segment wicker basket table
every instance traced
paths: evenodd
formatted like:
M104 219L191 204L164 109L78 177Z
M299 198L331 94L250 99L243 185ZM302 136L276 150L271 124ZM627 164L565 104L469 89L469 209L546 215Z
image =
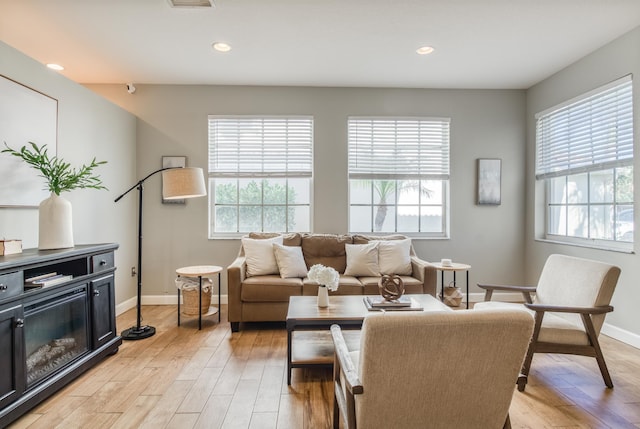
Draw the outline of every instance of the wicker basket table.
M190 277L199 279L199 286L198 325L198 329L201 330L202 326L202 317L218 313L218 322L220 322L220 303L221 299L220 280L220 273L222 272L223 268L219 266L190 266L177 269L176 274L182 277ZM210 306L208 311L204 314L202 312L202 278L212 276L217 274L218 292L218 307ZM178 288L178 327L180 325L181 310L180 312L181 290Z

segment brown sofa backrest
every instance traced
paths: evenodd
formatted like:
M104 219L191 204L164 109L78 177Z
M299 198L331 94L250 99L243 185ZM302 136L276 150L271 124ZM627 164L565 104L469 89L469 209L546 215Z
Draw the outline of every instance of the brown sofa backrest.
M332 267L342 274L346 271L346 253L345 244L366 244L372 240L400 240L408 237L398 234L381 236L365 235L353 235L345 234L341 235L333 234L307 233L289 233L283 234L283 244L286 246L301 246L307 269L316 264L320 264ZM266 233L252 232L247 236L254 239L266 239L281 235L277 233ZM244 250L241 245L239 256L244 256ZM416 255L412 245L411 245L411 255Z
M302 234L301 241L303 255L308 269L315 264L320 264L332 267L340 273L344 273L346 266L346 257L345 244L353 244L353 240L351 235L319 234Z
M353 236L353 244L366 244L370 241L395 240L402 240L408 238L407 236L400 234L393 234L380 236L368 235L363 235L357 234ZM415 256L416 254L412 243L410 250L410 255Z

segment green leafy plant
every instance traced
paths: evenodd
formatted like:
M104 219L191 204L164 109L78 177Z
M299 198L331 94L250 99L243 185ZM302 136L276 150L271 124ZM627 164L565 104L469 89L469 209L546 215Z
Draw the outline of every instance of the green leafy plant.
M94 169L103 164L107 161L98 161L94 158L89 165L83 165L78 169L72 168L70 164L55 156L49 157L48 151L45 145L38 147L34 142L29 142L31 150L25 145L18 151L10 148L5 141L5 148L1 153L7 153L21 159L42 174L38 175L47 181L48 190L58 195L62 192L78 189L88 188L99 189L107 189L102 183L100 177L94 173Z

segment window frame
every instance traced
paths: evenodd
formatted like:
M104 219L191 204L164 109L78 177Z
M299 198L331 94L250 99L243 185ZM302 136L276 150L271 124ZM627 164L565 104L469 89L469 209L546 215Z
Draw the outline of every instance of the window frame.
M280 233L297 232L310 232L313 228L313 156L314 134L314 118L310 115L208 115L208 188L209 192L208 205L208 239L235 239L240 238L250 232L276 232ZM215 164L213 147L215 143L211 135L212 122L217 120L242 121L269 121L307 121L308 131L305 137L310 138L305 148L304 161L310 168L292 171L286 171L289 165L285 157L281 160L285 166L285 170L271 170L265 171L264 166L270 163L262 158L262 171L250 171L242 169L238 161L238 171L216 171L212 164ZM307 207L308 213L308 230L289 230L288 221L285 220L285 231L264 231L265 214L263 209L267 207L284 207L285 212L294 207ZM307 180L306 187L309 198L307 203L289 203L289 192L285 193L285 203L265 203L263 182L270 179L284 180L286 190L290 189L289 180ZM236 232L221 232L215 230L216 220L216 208L221 206L236 207ZM239 214L242 207L250 207L253 206L261 206L261 230L253 229L249 231L238 231L241 220ZM235 187L238 194L234 203L224 203L216 204L216 180L235 181ZM242 203L239 197L240 183L246 180L253 180L260 185L261 203ZM264 145L264 132L261 136ZM261 155L266 154L261 150ZM288 142L283 145L288 146Z
M450 200L450 162L451 144L450 133L451 119L440 117L417 117L395 116L382 117L378 116L350 116L347 120L348 138L347 136L348 154L348 229L350 234L401 234L418 239L450 239L450 229L449 206ZM401 171L396 173L390 169L382 173L373 172L373 167L368 167L369 172L364 172L362 168L357 172L353 167L355 152L353 145L362 144L352 137L353 123L360 121L371 121L372 134L375 127L375 122L395 122L396 135L398 131L398 123L407 121L416 121L445 128L446 139L440 141L442 147L437 153L444 158L438 172L431 170L428 174L424 172L425 168L417 167L423 171L404 171L402 165L398 165L396 169ZM417 206L419 210L423 207L440 207L441 217L441 230L437 232L413 231L398 230L398 208L404 205L399 203L400 193L396 191L401 180L438 181L441 187L442 198L439 204L421 202L420 190L418 193L419 202ZM394 201L385 205L393 209L394 217L393 221L394 231L375 231L375 224L376 208L374 182L381 180L395 181ZM352 210L356 207L365 207L370 208L370 231L352 229ZM360 203L352 201L352 183L357 180L370 181L371 203ZM425 143L425 149L418 143L409 149L420 151L431 152L434 150ZM418 214L418 230L422 229L422 216ZM365 164L369 161L371 166L376 165L372 155L371 160L365 160ZM398 147L398 139L394 139L394 144ZM417 186L422 189L422 182ZM415 157L420 159L425 157Z
M536 201L543 201L544 207L538 207L536 214L542 216L542 231L537 231L537 240L570 245L625 252L632 252L636 238L635 234L630 242L616 235L619 214L626 210L625 206L631 206L635 214L635 195L628 201L618 199L618 169L629 168L632 179L634 172L633 123L633 87L632 77L628 75L547 109L535 115L536 122L535 149L536 156L535 167ZM573 116L581 114L588 118L562 128L544 129L545 134L566 133L563 139L566 152L560 155L556 154L554 159L541 163L542 141L539 120L561 121L563 113L567 117L566 122ZM581 207L586 209L586 238L569 235L568 223L564 226L565 234L559 234L552 231L552 210L558 207L567 211L563 222L569 222L569 211L571 207ZM612 216L609 226L612 235L611 239L592 236L593 227L592 212L594 208L611 206ZM593 188L598 183L592 181L592 173L612 171L611 201L592 201ZM586 174L586 199L581 202L571 202L569 198L568 184L569 178ZM620 102L617 97L614 105L615 115L598 115L594 112L595 108L602 108L609 96L617 90L623 91L625 98ZM605 145L598 137L598 127L606 126L606 120L612 120L615 124L615 147L611 143L611 138ZM557 179L565 179L563 202L552 201L552 182ZM587 124L588 132L580 137L578 149L572 151L572 135L577 134L578 126ZM599 156L597 149L607 148L605 158ZM565 160L566 168L558 168L558 159ZM577 155L585 152L587 146L589 154L581 157ZM555 162L556 168L548 168ZM570 111L574 105L576 110Z

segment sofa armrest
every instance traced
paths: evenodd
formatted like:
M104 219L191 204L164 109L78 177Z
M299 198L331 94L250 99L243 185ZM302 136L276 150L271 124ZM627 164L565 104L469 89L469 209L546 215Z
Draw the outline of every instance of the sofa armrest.
M246 277L246 260L245 256L239 256L227 267L228 309L228 318L229 322L238 322L242 321L241 285Z
M412 276L423 282L423 292L426 294L430 294L435 297L437 292L437 272L434 266L428 262L421 259L414 255L411 256Z

